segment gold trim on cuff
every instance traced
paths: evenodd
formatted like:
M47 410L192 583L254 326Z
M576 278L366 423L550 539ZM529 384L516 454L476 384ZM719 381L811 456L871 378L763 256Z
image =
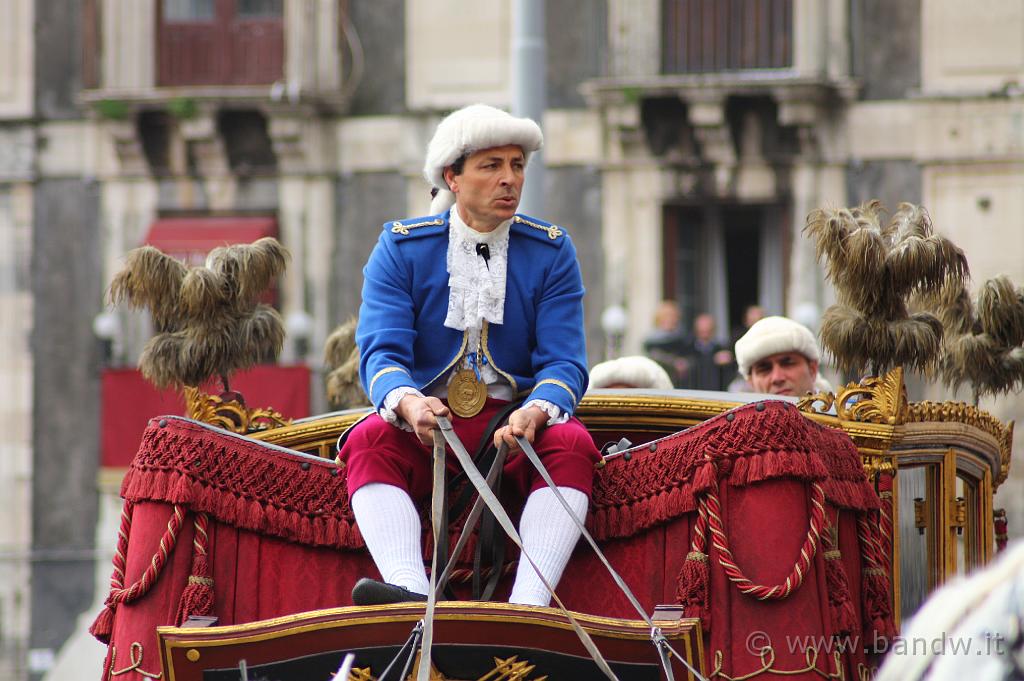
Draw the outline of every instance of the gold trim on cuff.
M574 406L577 402L577 397L570 387L565 383L557 379L548 378L540 381L534 386L533 390L535 390L543 384L552 384L562 388L563 389L568 392L572 399Z
M387 373L398 372L406 373L411 379L411 375L404 367L392 366L390 367L386 367L378 371L371 379L368 392L372 393L374 385L379 378Z

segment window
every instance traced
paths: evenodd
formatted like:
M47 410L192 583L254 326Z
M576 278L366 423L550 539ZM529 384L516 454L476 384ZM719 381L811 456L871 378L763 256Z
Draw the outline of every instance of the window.
M779 236L780 207L771 205L710 204L703 207L666 205L663 216L663 297L677 300L686 329L700 312L711 312L719 322L721 335L727 337L740 331L744 311L748 306L758 304L773 314L781 310L784 285L782 273L783 251Z
M663 0L662 69L664 73L714 72L749 69L784 68L792 65L793 0Z
M162 86L207 85L240 85L269 84L283 77L283 0L162 0L158 33L158 84Z
M215 5L214 0L164 0L163 9L163 21L170 22L209 21L215 20Z
M279 17L282 15L282 0L239 0L238 5L238 15L243 18L249 19Z

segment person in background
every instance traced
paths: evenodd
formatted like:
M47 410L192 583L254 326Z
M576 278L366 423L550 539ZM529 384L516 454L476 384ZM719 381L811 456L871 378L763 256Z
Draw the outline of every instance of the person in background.
M588 390L598 388L641 388L646 389L669 390L673 388L673 384L667 372L656 362L644 356L627 356L598 363L590 371L590 384Z
M732 376L733 354L722 342L715 337L716 325L714 317L708 313L701 313L695 318L693 335L688 339L689 351L689 379L686 387L701 390L724 390Z
M735 353L740 373L747 381L754 392L780 395L801 396L813 391L830 390L831 386L818 373L820 355L814 335L808 328L791 319L781 316L769 316L758 321L735 343Z
M746 307L743 314L742 323L733 327L733 329L730 341L730 346L734 347L736 342L747 332L754 323L765 317L764 309L759 305L753 304Z
M736 343L749 329L754 324L765 316L763 308L755 303L747 306L744 310L742 324L734 327L730 343L730 347L735 348ZM738 368L734 360L733 369L736 374L726 388L727 392L751 392L752 389L746 378L739 373Z
M689 344L681 326L681 316L678 305L673 300L662 300L656 308L653 328L644 341L644 353L660 365L666 372L675 387L682 387L689 377Z

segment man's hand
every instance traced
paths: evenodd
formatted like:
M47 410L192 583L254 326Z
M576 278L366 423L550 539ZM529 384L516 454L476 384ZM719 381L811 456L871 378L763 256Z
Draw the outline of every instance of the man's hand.
M395 413L412 427L419 440L430 447L433 443L433 431L437 426L436 416L449 417L449 410L440 399L433 397L422 397L412 394L408 394L403 397L395 408Z
M510 452L515 451L520 447L515 437L524 437L532 444L537 434L546 426L549 416L544 410L536 406L517 409L511 414L507 425L495 431L493 442L495 446L500 448L503 441L507 444Z

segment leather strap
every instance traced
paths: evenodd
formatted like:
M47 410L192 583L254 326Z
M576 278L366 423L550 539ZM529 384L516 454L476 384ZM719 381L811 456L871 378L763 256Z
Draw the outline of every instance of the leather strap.
M485 505L482 497L477 496L468 516L466 522L454 548L448 562L438 580L438 585L446 585L451 571L455 566L472 533L472 529L480 517ZM489 470L486 481L490 489L492 484L503 468L507 453L507 446L503 443L498 450ZM473 488L471 483L468 487Z
M530 443L525 437L516 437L517 441L528 459L541 476L591 547L617 585L627 598L641 618L650 628L651 638L657 649L667 680L672 681L673 675L668 655L669 649L675 654L696 679L704 680L703 676L689 664L686 659L673 650L661 631L653 622L629 588L601 551L581 520L577 518L557 487Z
M490 600L496 588L504 562L505 548L504 535L496 536L493 517L485 509L474 556L474 567L472 579L472 600ZM439 581L444 597L449 600L457 600L448 581L448 575L461 554L461 549L448 556L448 546L449 518L458 518L474 496L475 491L471 485L465 484L454 499L446 505L442 519L441 536L434 538L439 545L438 563L446 566L446 570ZM522 399L516 399L503 406L492 416L483 432L474 460L479 469L488 469L487 484L497 494L500 489L502 465L497 467L497 476L492 476L498 451L493 444L493 434L522 403ZM488 566L492 570L486 583L481 588L481 577L483 552L490 548L490 562ZM448 488L454 490L465 478L465 471L459 471L448 483ZM476 524L476 519L463 525L462 535L470 535Z
M476 489L503 529L519 548L522 556L529 562L561 611L566 616L581 642L604 675L612 681L619 681L592 639L562 602L524 547L520 535L498 499L490 489L469 455L453 430L450 422L445 417L437 417L440 434L435 429L435 451L440 437L447 441L470 481ZM425 641L421 662L420 674L416 681L428 681L429 669L425 677L423 671L422 660L429 660L429 651ZM428 611L435 595L431 584L432 590L428 598Z
M437 574L439 543L436 539L440 534L442 519L444 515L446 479L445 454L445 441L435 428L433 432L434 445L433 450L433 483L431 507L432 528L435 539L432 555L430 585L423 622L422 650L416 680L421 681L430 681L431 653L433 637L433 622L437 596Z
M479 532L474 554L474 566L472 586L473 600L479 600L490 601L502 576L505 559L506 542L504 534L499 532L495 517L488 509L484 509L481 519ZM498 469L495 482L491 487L497 494L500 489L502 473L502 469ZM486 581L481 584L483 568L489 568L490 572ZM489 562L484 563L485 552L489 552Z

